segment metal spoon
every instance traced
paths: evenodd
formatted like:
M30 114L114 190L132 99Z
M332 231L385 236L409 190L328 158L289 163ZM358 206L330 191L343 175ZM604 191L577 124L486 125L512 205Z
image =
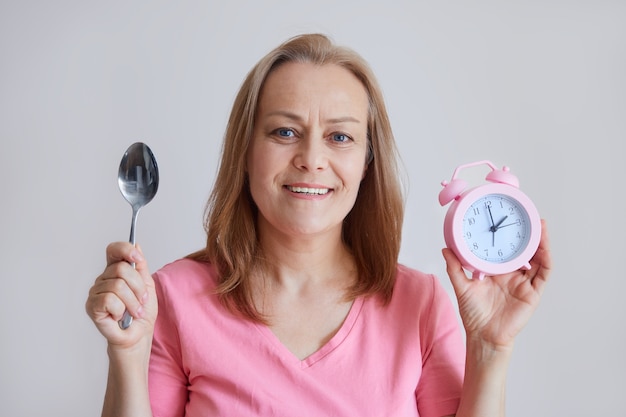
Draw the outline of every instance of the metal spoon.
M124 154L120 163L118 174L118 183L120 191L124 197L132 207L132 217L129 242L135 246L135 230L138 214L141 208L150 202L157 192L159 181L159 176L157 162L150 148L142 142L136 142L129 147ZM131 325L133 318L126 309L122 318L118 323L121 329L126 329ZM134 262L131 266L135 267Z

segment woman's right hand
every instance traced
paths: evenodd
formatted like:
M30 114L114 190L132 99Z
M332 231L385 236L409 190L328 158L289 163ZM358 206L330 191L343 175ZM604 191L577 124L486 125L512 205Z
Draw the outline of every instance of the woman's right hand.
M120 350L129 350L141 344L151 343L155 321L157 316L158 308L154 282L140 248L126 242L117 242L109 245L106 250L106 267L102 274L98 276L90 290L88 298L85 305L87 313L93 321L98 329L107 340L109 345L109 349ZM127 308L134 320L128 329L120 329L118 322ZM130 263L135 262L135 269Z

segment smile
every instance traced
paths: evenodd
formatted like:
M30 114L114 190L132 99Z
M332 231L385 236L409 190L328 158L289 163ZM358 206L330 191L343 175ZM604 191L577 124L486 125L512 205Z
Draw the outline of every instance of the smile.
M296 193L314 195L323 195L327 194L330 190L331 189L325 188L318 188L296 187L287 185L286 188L290 191Z

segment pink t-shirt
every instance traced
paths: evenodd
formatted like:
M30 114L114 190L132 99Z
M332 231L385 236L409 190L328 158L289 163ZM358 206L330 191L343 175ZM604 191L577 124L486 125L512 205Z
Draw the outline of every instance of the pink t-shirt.
M439 417L456 413L460 397L465 355L460 329L450 300L435 277L398 265L392 302L384 307L376 297L357 298L340 329L327 344L304 360L299 360L278 340L268 327L237 317L226 310L213 293L216 285L216 273L211 265L184 259L167 265L155 274L159 304L159 315L156 323L149 375L150 397L154 416L295 417L341 416L346 417L388 416L399 417Z

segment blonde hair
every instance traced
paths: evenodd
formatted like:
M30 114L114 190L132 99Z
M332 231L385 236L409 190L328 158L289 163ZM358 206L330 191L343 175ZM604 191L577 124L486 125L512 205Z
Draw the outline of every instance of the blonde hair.
M246 156L253 130L260 93L267 76L276 68L285 62L299 62L319 65L332 64L341 66L355 75L365 87L369 100L368 134L369 164L354 206L344 221L342 237L353 255L357 266L358 280L349 291L348 298L378 294L386 304L392 295L400 246L404 204L399 178L396 147L381 91L369 66L363 58L350 49L334 45L327 36L319 34L307 34L294 37L274 49L257 63L247 75L235 99L223 141L221 161L213 190L207 203L205 218L205 229L207 233L207 243L204 249L189 256L195 260L213 263L219 274L218 295L228 307L255 321L265 321L255 306L250 281L252 268L261 256L256 229L256 206L249 191L246 170Z

